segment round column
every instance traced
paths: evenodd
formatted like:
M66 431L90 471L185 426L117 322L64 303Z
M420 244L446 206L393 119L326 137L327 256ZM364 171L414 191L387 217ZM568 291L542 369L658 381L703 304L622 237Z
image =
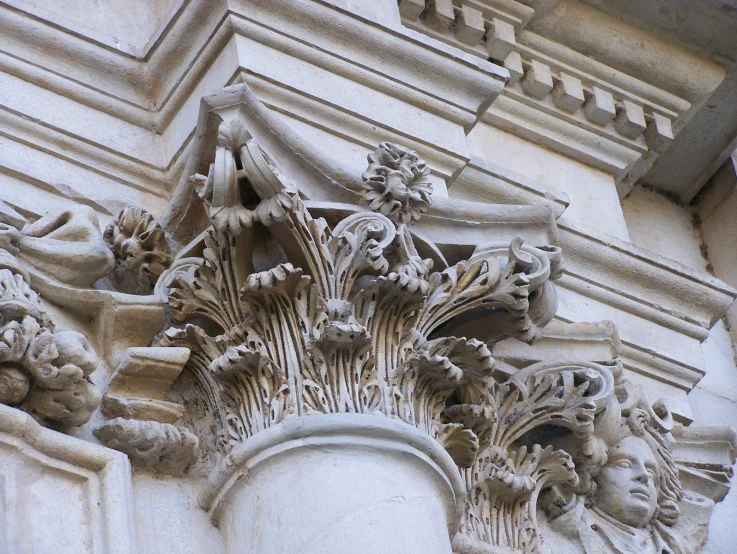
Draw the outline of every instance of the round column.
M394 552L405 554L450 554L450 539L457 525L463 485L454 462L436 441L410 425L384 417L358 414L332 414L302 417L286 421L259 433L233 450L212 477L202 501L224 534L227 554L370 554Z

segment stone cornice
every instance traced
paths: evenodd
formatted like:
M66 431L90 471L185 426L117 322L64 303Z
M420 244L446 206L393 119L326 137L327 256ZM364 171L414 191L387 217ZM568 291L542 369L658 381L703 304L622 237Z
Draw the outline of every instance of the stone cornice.
M567 253L567 276L563 278L561 285L584 287L588 284L601 289L600 296L611 302L620 303L624 309L635 309L641 315L703 341L708 336L708 331L725 312L737 295L736 291L715 277L655 254L645 249L575 224L562 217L559 221L560 243ZM579 281L582 285L576 285L571 281Z
M466 167L448 187L453 187L451 194L457 198L478 202L520 205L548 205L556 219L562 215L570 203L569 196L565 193L550 190L541 183L518 174L504 167L480 158L472 156Z
M695 54L684 47L667 42L654 34L633 26L576 0L555 1L555 7L539 13L529 24L528 29L566 47L572 52L585 52L602 67L606 65L626 75L639 74L643 82L668 92L693 104L711 93L721 81L724 75L724 68L711 60L708 53ZM698 75L693 71L697 66L702 73Z
M368 146L366 136L379 133L383 138L370 137L371 144L390 137L424 151L441 178L449 178L468 161L463 135L502 88L508 74L504 69L399 26L390 29L318 1L303 3L270 3L268 8L257 2L240 2L228 8L224 3L191 2L176 16L143 58L137 59L51 25L7 6L0 5L3 41L0 56L4 94L2 115L4 134L11 142L48 152L50 156L69 160L67 188L47 185L49 193L74 200L88 198L89 204L101 213L114 213L125 194L116 187L116 198L100 198L99 189L89 189L87 172L124 184L148 206L161 205L161 199L182 171L179 162L191 136L200 97L243 78L254 84L271 108L320 128L339 118L351 123L343 131L354 129L352 138ZM304 71L322 70L337 82L327 91L302 90L301 84L289 80ZM293 66L281 78L250 53L254 48L283 53ZM16 155L0 162L17 180L37 187L43 168L15 168ZM390 98L404 114L414 114L397 127L380 112L372 113L366 107ZM310 26L294 27L294 10L300 10L300 20L325 29L324 43L316 44ZM439 125L446 140L436 145L427 115ZM354 106L350 101L365 94L375 95L376 101ZM28 36L38 37L37 44L55 44L50 50L26 44ZM60 118L60 113L74 113L74 118ZM339 93L355 86L352 94Z
M679 422L688 423L694 419L686 397L707 371L697 345L708 337L710 328L727 310L737 295L737 291L710 275L665 258L644 249L580 226L561 218L558 222L560 244L566 255L566 271L558 283L561 295L571 294L571 302L590 301L597 305L595 311L616 322L621 336L620 358L627 371L643 377L663 394L669 396L674 416ZM560 310L559 317L565 319L565 310ZM574 311L569 317L582 317Z
M698 340L705 340L711 327L722 317L737 295L737 291L706 272L691 268L642 248L569 220L565 216L558 219L558 243L566 253L566 272L558 283L561 287L573 290ZM475 171L461 174L456 181L462 185L464 198L507 203L520 202L550 207L557 216L566 206L566 200L543 185L482 160L472 159L468 167ZM473 186L479 186L478 197L474 197L474 189L469 187L470 179L474 179Z
M617 176L625 172L647 153L647 148L642 139L635 140L618 137L613 141L603 130L579 126L571 115L564 113L549 102L542 103L530 100L513 92L503 94L482 117L483 122L513 133L527 140L559 153Z
M702 105L723 79L725 70L707 57L699 56L574 0L559 2L491 2L483 0L465 0L453 3L449 0L427 3L407 0L400 3L404 24L472 54L501 61L511 73L510 84L484 117L486 121L546 147L612 173L621 196L626 195L635 181L647 171L659 155L669 147L675 135Z
M336 111L356 129L351 140L363 137L377 124L392 132L380 121L324 95L313 96L312 105L299 106L310 99L289 94L290 84L262 71L246 46L239 50L236 35L285 53L313 67L318 67L433 114L468 130L495 93L488 88L500 87L506 72L480 58L477 52L453 40L451 46L400 26L388 28L318 1L299 4L270 3L268 11L257 2L243 1L231 4L190 2L172 11L172 17L139 58L114 50L91 37L65 32L12 7L0 8L3 23L4 53L0 58L4 72L20 79L13 87L34 83L59 95L80 115L74 121L90 123L74 127L42 111L18 114L51 126L62 142L49 146L55 154L64 155L63 143L68 140L83 147L73 149L77 164L89 165L113 179L121 179L132 187L160 195L162 183L171 183L179 169L175 164L190 134L189 118L198 96L214 81L217 87L243 77L260 87L265 102L293 118L309 117L307 122L319 126L335 119ZM638 80L627 75L627 59L602 62L577 52L565 33L544 26L550 15L531 20L535 10L516 2L490 5L470 2L489 17L497 17L514 27L517 37L510 51L523 55L523 72L533 59L551 69L555 75L563 71L591 91L594 86L621 102L626 100L669 119L676 131L688 117L690 106L697 107L712 85L672 70L668 79L661 72L638 74ZM512 67L512 83L484 117L493 124L612 173L620 182L621 195L652 162L657 154L641 135L635 139L620 134L613 124L603 127L559 107L550 93L540 101L523 90ZM418 149L425 145L428 159L446 179L468 161L459 147L430 148L419 129L396 139ZM128 145L118 139L113 148L99 131L119 127L114 137L138 137ZM54 42L55 49L27 49L25 36L43 37L40 42ZM9 112L6 118L15 138L24 134ZM702 59L683 51L678 61L704 64ZM317 37L309 31L318 23L330 36ZM716 82L720 68L708 64L700 69L711 71ZM299 25L295 27L292 12L300 9ZM335 49L344 40L350 40L350 48ZM12 99L11 111L21 108ZM605 25L589 18L590 25ZM67 67L70 56L78 61ZM409 72L405 61L413 60Z
M81 164L97 165L114 179L117 172L106 165L132 164L153 175L142 182L135 175L123 177L134 187L158 193L162 183L172 182L172 168L191 131L185 114L191 114L197 98L215 81L215 88L231 83L241 71L270 83L274 77L258 74L245 51L233 57L234 35L247 36L252 40L361 83L469 129L490 99L490 82L501 84L507 73L478 57L490 55L480 46L471 47L432 30L433 39L400 26L388 27L336 8L320 0L298 4L271 2L268 9L259 3L245 0L237 2L184 2L173 7L164 24L143 51L116 49L99 37L68 31L47 23L42 14L28 15L12 2L0 8L3 25L3 52L0 61L3 71L28 83L34 83L72 101L80 120L91 124L74 128L61 120L53 130L70 141L86 142L93 158L111 158L101 164L82 155ZM606 94L612 94L618 111L625 100L643 111L648 124L655 113L667 119L676 132L719 82L724 71L712 62L683 50L665 61L674 67L662 72L663 42L619 21L609 21L596 10L573 2L557 3L545 14L515 1L501 2L470 1L466 3L492 20L497 18L514 29L507 50L521 57L518 68L509 60L512 82L485 117L496 125L519 132L526 138L612 173L620 183L620 194L625 194L636 178L648 169L669 138L658 139L658 133L630 138L629 123L600 125L579 113L569 113L552 91L539 100L518 82L534 60L553 72L553 84L559 88L561 71L582 84L587 100L594 87ZM593 37L613 25L632 40L652 44L652 48L623 48L581 55L585 37L574 32L577 19L559 15L575 13ZM125 123L151 131L151 136L111 148L98 130L123 126L114 134L118 137L143 135ZM333 98L319 97L317 103L328 122L336 107L350 120L352 110L336 105ZM453 153L457 161L440 162L447 177L464 164L463 154ZM283 109L288 83L277 83L272 95L282 96L275 106ZM21 115L53 125L53 116L42 112ZM38 44L54 43L54 49L28 47L26 36L39 37ZM287 98L289 116L299 117L298 101ZM94 151L99 146L108 151L118 150L130 161ZM370 118L357 126L358 136L373 123ZM328 33L321 37L309 32L317 24ZM119 121L102 122L100 112L111 114ZM692 78L694 66L699 66L699 79ZM147 142L151 145L137 152L136 146ZM630 76L636 66L638 78ZM412 60L409 72L405 60ZM336 51L335 44L347 46Z
M267 32L256 38L281 48L290 41L296 48L298 43L312 44L312 54L326 63L341 60L358 70L364 68L372 85L381 88L381 83L373 80L388 79L428 97L441 99L471 114L479 110L480 99L489 98L489 83L478 77L482 74L498 81L500 89L508 75L504 69L399 27L395 29L382 27L345 12L339 12L320 0L296 5L283 1L270 3L268 9L259 3L244 0L231 6L193 2L161 32L161 36L143 58L131 59L122 52L103 48L90 48L90 41L12 10L0 8L5 41L4 53L9 54L5 71L31 82L44 80L44 86L92 107L115 115L142 127L162 131L178 112L191 91L233 35L253 24ZM295 8L301 10L302 30L306 31L317 22L327 31L333 29L336 33L323 37L323 47L299 35L300 27L294 27ZM29 35L45 37L47 41L55 43L55 52L29 52L23 37ZM59 64L48 55L75 58L74 70L87 69L83 74L61 73ZM402 78L404 61L411 59L413 84ZM351 43L351 49L334 50L341 40ZM21 50L29 59L25 60L14 54L14 50ZM352 51L352 58L345 57L346 51ZM386 62L398 66L393 71ZM124 85L132 88L126 95Z
M91 27L79 21L49 10L43 7L17 0L4 0L2 4L40 20L55 27L63 28L67 32L116 53L124 54L133 58L140 59L148 55L152 49L167 31L172 20L180 15L189 3L189 0L176 0L172 5L158 26L144 43L133 44L120 40L112 35L96 31Z

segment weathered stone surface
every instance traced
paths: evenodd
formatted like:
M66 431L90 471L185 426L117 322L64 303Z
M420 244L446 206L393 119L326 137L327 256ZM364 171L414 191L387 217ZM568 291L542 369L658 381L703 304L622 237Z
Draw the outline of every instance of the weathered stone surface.
M180 475L197 460L199 439L186 429L169 424L152 421L142 421L120 418L115 418L105 423L95 430L95 435L107 447L123 452L128 455L134 467L175 475Z
M29 287L28 275L21 273L20 262L4 250L0 250L0 264L10 267L16 266L16 271L9 269L0 269L0 403L21 408L43 422L63 426L78 426L87 422L100 401L100 394L88 377L98 368L98 356L82 333L70 330L57 330L46 310L40 304L38 294Z
M735 297L734 246L734 169L726 166L692 206L689 202L726 156L734 140L735 22L726 8L689 0L665 6L655 0L517 1L437 0L242 0L135 3L78 1L62 8L51 0L7 1L0 9L0 432L0 550L21 554L94 552L170 554L387 552L517 554L640 552L732 552L737 498L731 490L737 391L733 340L724 317Z
M101 551L129 554L137 552L129 462L124 454L41 427L28 414L0 404L0 513L4 514L0 528L0 549L5 552L16 552L24 554L47 552L90 554Z

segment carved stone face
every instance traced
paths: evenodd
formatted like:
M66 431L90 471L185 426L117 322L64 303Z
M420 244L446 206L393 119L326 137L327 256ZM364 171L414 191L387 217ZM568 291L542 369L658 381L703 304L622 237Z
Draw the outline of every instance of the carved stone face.
M644 439L634 436L628 436L611 448L608 462L601 470L595 479L597 483L596 506L607 515L631 527L642 528L651 520L657 507L657 493L658 465L654 454Z

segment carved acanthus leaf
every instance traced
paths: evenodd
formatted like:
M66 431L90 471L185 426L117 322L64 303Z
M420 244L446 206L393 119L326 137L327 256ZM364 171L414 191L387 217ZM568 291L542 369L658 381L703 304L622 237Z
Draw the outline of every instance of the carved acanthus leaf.
M173 475L182 475L186 469L197 460L199 448L199 442L196 436L186 429L169 424L152 421L141 421L116 418L106 422L94 431L95 436L107 447L126 453L135 467Z
M574 487L578 485L578 477L569 454L533 443L531 450L522 442L536 431L549 426L568 429L583 442L593 435L595 416L604 410L614 395L614 377L607 367L590 363L543 362L529 366L502 383L467 370L464 382L455 393L456 403L443 410L443 418L447 423L461 425L475 434L479 445L477 457L461 471L469 489L461 532L476 540L533 553L538 544L535 510L537 497L543 485L561 483Z
M237 121L221 122L217 157L200 193L210 211L215 230L206 235L202 264L171 279L169 300L174 321L209 320L214 326L169 333L164 344L189 345L194 349L190 364L223 424L220 445L230 445L236 435L241 441L268 423L259 421L250 426L243 418L261 417L243 406L249 396L225 391L234 378L250 380L248 387L279 399L275 423L288 415L338 412L379 413L401 419L437 436L446 399L464 384L489 378L494 364L487 347L479 341L450 338L428 339L431 334L460 315L481 307L514 314L515 321L525 317L531 278L538 288L550 275L550 263L545 252L524 250L519 240L505 251L478 256L437 273L431 273L432 262L419 257L409 229L403 222L415 219L430 204L428 169L414 152L385 142L372 156L365 176L367 190L375 191L376 213L364 212L348 216L331 229L324 220L311 218L293 187ZM248 239L259 224L268 225L291 261L263 271L254 271ZM216 215L219 208L245 209L253 216L262 205L270 215L241 221L238 226L223 224ZM258 198L256 210L242 207L240 193L249 188Z
M429 170L415 152L385 142L369 157L370 165L364 176L365 199L372 212L353 213L332 226L308 213L296 190L237 121L221 122L218 149L208 177L197 179L214 228L206 234L202 262L171 277L169 301L174 322L194 321L182 329L169 329L161 344L191 347L192 353L187 366L196 378L216 428L219 456L266 428L292 417L325 413L367 413L400 419L439 440L458 464L469 488L469 509L481 514L499 500L505 504L470 531L481 541L491 536L487 525L509 526L513 515L527 529L514 544L531 544L535 535L534 502L538 482L571 477L567 471L555 475L551 459L567 468L569 460L546 448L517 444L525 433L547 424L561 424L584 436L591 433L591 421L614 386L605 368L575 366L531 367L503 383L493 379L494 361L485 341L449 336L449 330L472 321L478 312L501 317L494 336L513 336L532 342L550 317L556 301L552 280L562 268L559 248L531 248L518 239L507 245L479 248L471 258L432 273L432 261L421 259L407 223L420 217L430 204ZM287 258L266 268L254 261L252 239L269 232ZM244 206L240 194L248 194L248 207Z
M438 429L437 438L459 467L466 468L472 465L478 453L479 447L479 442L478 438L472 430L459 423L452 423L450 424L441 424Z
M492 545L502 545L524 553L536 551L540 541L537 531L536 508L536 498L546 484L561 483L576 486L578 479L574 465L569 455L561 450L554 450L549 446L544 448L536 444L530 453L525 445L518 450L506 453L495 447L480 455L485 462L474 476L474 483L467 497L465 509L461 524L462 532L468 536Z
M248 317L239 299L239 283L235 248L223 234L213 232L206 235L202 264L198 267L189 267L183 272L176 275L170 285L169 304L172 310L172 318L177 322L182 322L197 318L204 318L217 325L224 330L232 329Z

